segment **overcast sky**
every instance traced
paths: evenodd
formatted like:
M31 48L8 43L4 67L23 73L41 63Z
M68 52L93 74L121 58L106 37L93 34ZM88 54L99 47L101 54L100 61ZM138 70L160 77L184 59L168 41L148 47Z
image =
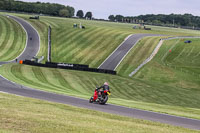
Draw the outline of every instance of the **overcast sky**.
M29 1L33 2L38 1L43 2L58 3L71 6L75 8L76 11L81 9L85 12L90 11L92 12L94 17L97 18L102 18L107 19L109 15L113 14L114 15L121 14L119 15L128 16L133 16L149 14L172 14L170 13L181 14L190 13L196 16L200 16L200 7L199 9L200 4L200 0L150 0L22 0L25 1Z

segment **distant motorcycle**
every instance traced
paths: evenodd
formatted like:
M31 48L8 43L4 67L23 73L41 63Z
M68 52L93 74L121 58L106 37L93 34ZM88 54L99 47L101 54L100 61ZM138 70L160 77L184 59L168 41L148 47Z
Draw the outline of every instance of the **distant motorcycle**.
M94 95L90 98L89 103L96 103L104 105L108 100L108 95L112 95L111 94L109 90L98 89L98 87L97 87L94 92Z

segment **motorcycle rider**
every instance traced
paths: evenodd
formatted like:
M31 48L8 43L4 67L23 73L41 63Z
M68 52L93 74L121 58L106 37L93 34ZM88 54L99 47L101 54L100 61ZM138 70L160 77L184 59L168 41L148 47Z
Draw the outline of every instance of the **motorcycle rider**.
M109 92L109 86L108 82L105 82L101 87L97 88L98 90L102 88L104 89L102 90L108 90Z
M108 91L110 90L108 82L105 82L104 84L96 89L98 92L98 97L101 97L101 93L105 90L109 90ZM102 88L103 88L103 90L99 90ZM97 100L98 102L98 99Z

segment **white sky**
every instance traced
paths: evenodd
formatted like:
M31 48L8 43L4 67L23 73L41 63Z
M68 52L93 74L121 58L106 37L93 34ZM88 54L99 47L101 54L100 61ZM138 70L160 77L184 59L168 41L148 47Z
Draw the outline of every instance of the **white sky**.
M200 4L200 0L55 0L21 0L24 1L34 2L38 1L43 2L57 3L74 7L76 11L79 10L83 10L85 14L88 10L92 12L94 17L97 18L102 18L107 19L109 15L115 15L119 14L125 16L133 16L149 14L172 14L170 13L181 14L188 13L192 14L196 16L200 16L200 7L199 9Z

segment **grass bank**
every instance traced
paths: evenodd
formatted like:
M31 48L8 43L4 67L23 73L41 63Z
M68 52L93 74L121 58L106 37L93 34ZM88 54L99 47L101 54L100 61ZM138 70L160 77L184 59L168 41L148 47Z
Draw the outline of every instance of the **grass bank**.
M9 61L14 59L19 56L24 49L26 44L26 36L25 32L21 26L16 22L14 20L0 14L0 61Z
M131 132L140 133L144 132L153 133L157 132L162 133L198 133L198 131L191 130L179 127L176 127L149 121L135 119L99 112L75 107L66 105L53 103L29 98L26 98L8 94L0 93L0 102L1 106L0 111L0 132L12 133L23 132L29 133L34 132L40 133L59 132L67 132L78 133L76 132L89 133L95 132L102 133L114 132L121 133L133 133Z
M200 89L200 61L199 63L200 54L199 49L200 51L200 39L189 39L193 42L189 44L183 42L187 39L179 39L177 40L173 40L165 41L158 53L151 62L144 66L134 77L137 78L147 81L150 81L156 83L168 84L168 85L176 87L180 87L187 90L192 90L197 93L199 93Z

